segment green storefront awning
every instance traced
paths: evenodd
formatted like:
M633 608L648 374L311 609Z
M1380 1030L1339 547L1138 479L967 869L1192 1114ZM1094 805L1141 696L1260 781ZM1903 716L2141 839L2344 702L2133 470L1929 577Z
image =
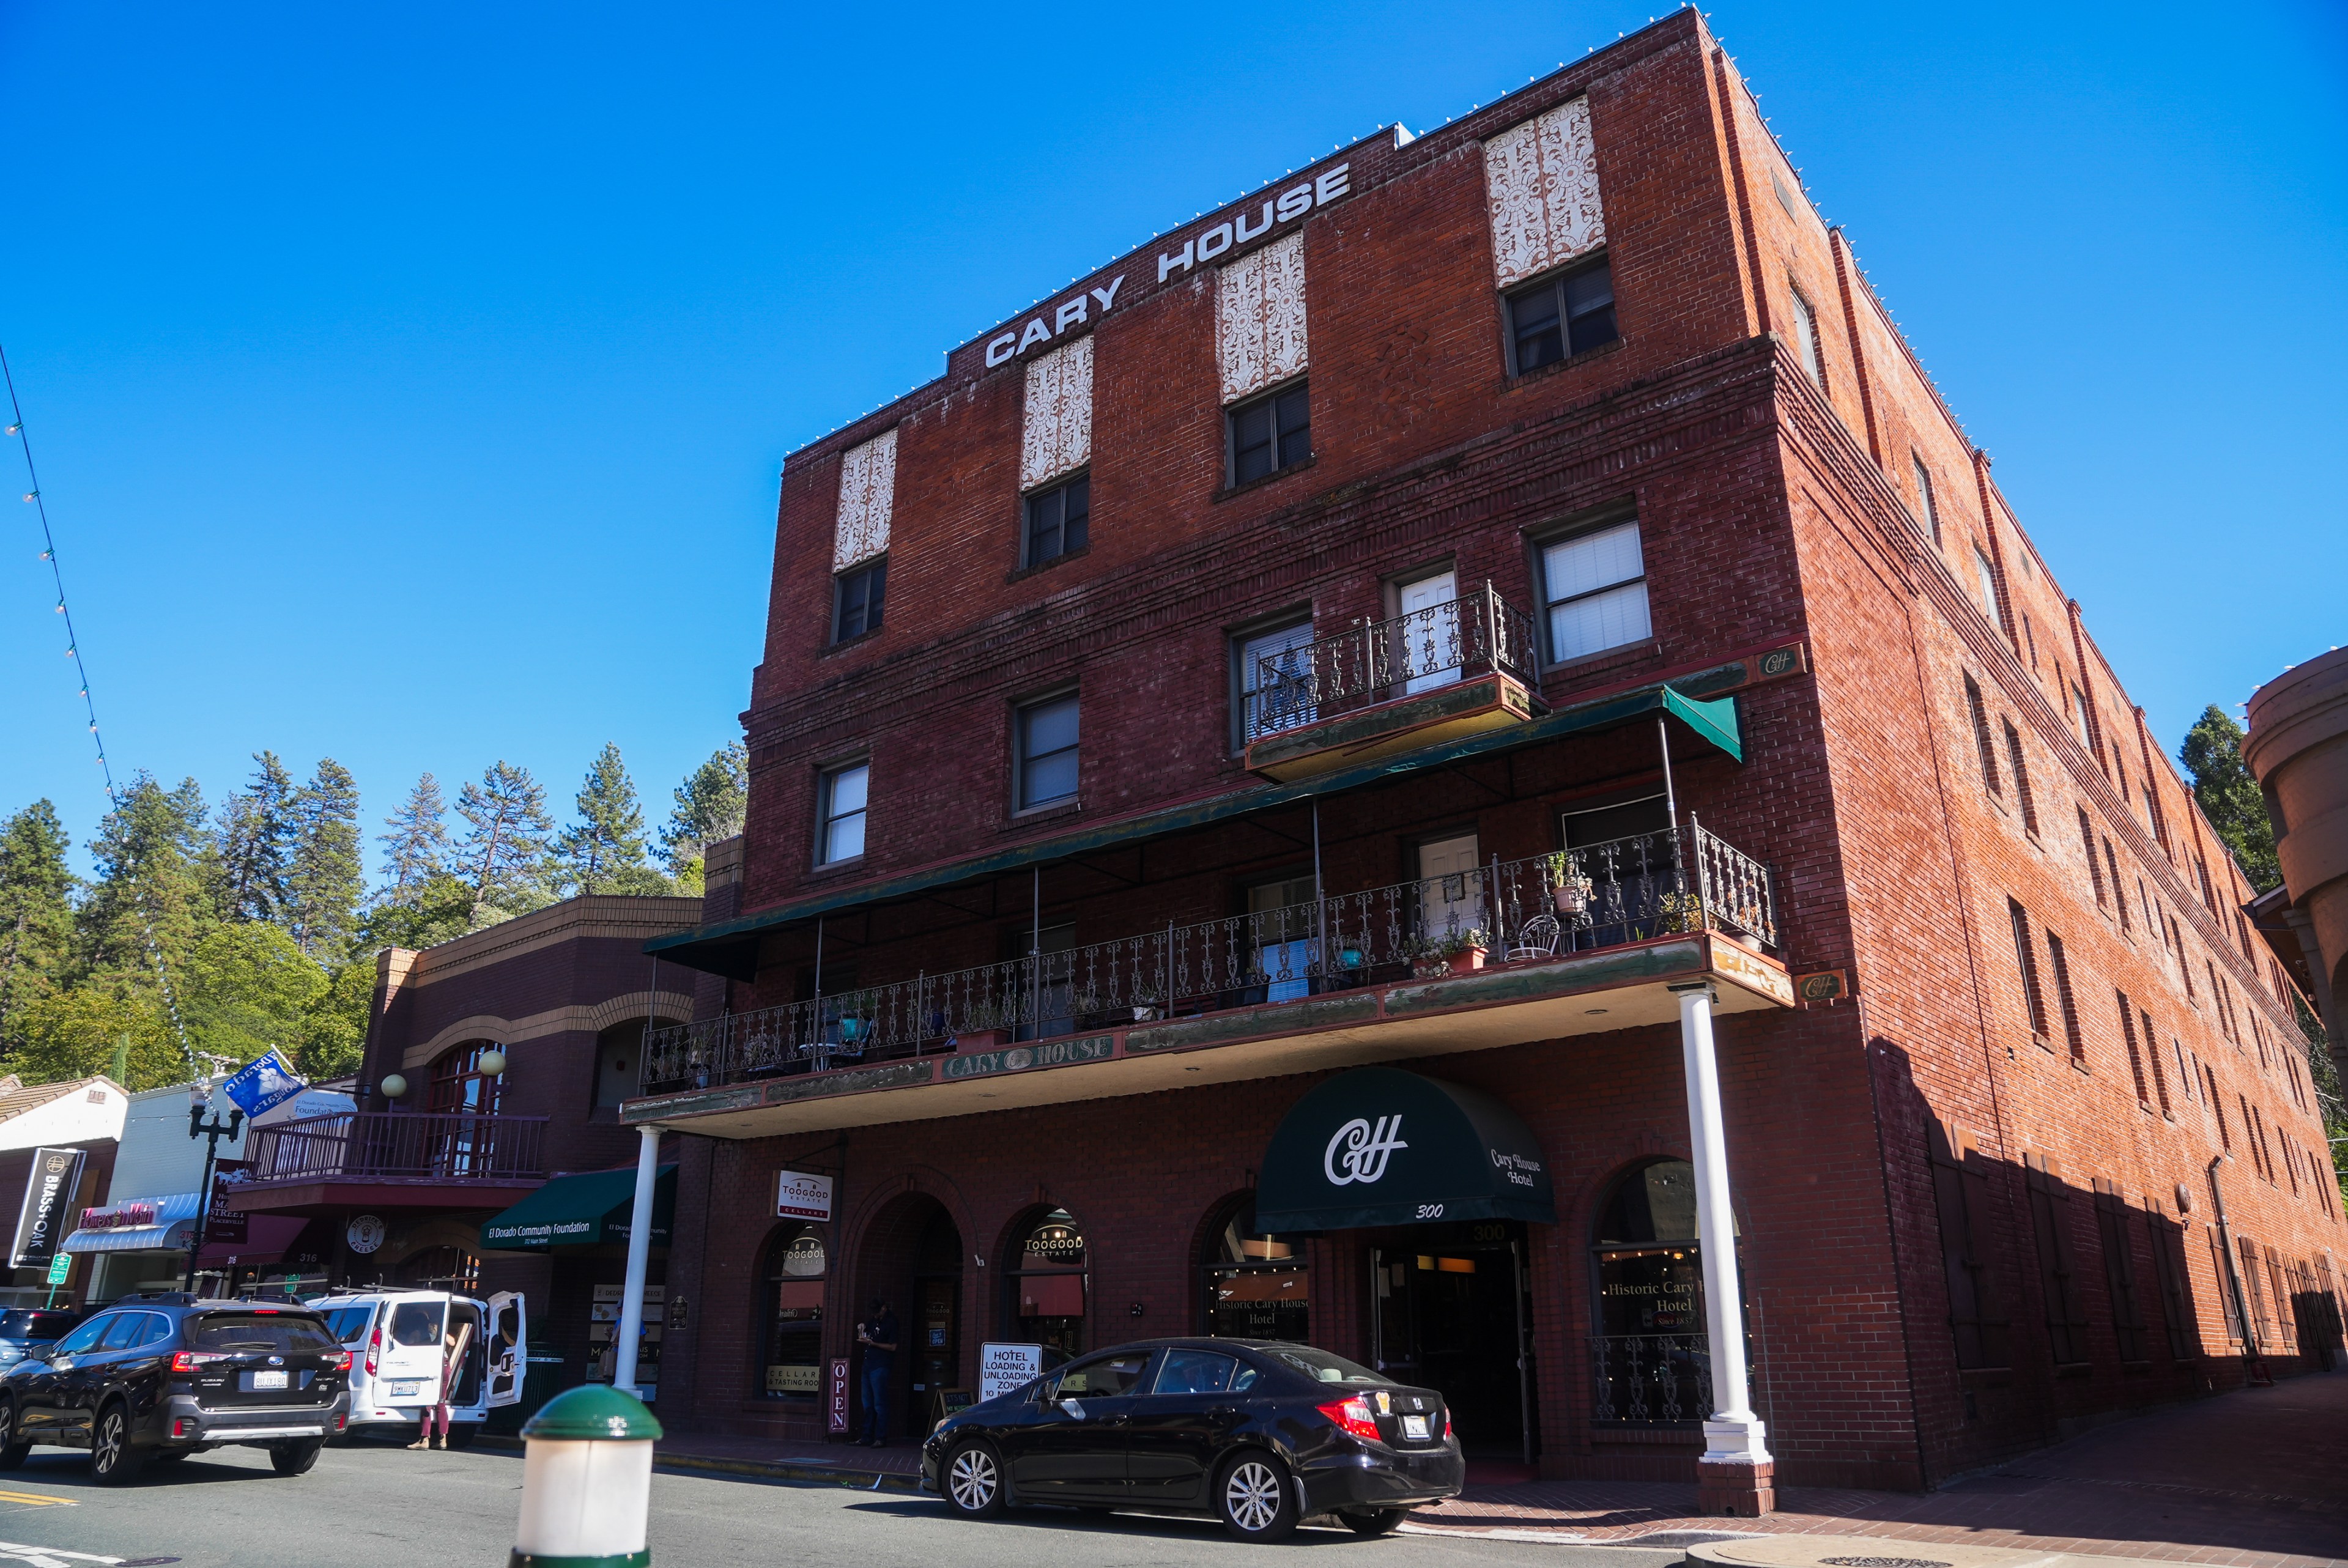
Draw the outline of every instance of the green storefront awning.
M1283 1119L1263 1156L1256 1198L1255 1228L1272 1233L1491 1219L1556 1222L1551 1183L1539 1142L1521 1119L1498 1099L1475 1089L1391 1068L1364 1068L1340 1074L1310 1090Z
M634 1195L635 1170L624 1169L555 1177L522 1201L481 1225L481 1242L486 1249L515 1250L625 1243L628 1239ZM659 1166L655 1182L651 1245L668 1246L674 1210L676 1164Z

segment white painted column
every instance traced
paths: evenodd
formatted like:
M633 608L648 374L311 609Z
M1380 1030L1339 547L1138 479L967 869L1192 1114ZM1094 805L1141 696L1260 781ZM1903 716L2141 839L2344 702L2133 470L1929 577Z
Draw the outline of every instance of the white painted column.
M1714 994L1708 982L1672 986L1678 995L1713 1382L1715 1410L1704 1423L1707 1460L1755 1465L1770 1462L1762 1422L1749 1408L1745 1330L1736 1270L1735 1236L1712 1021Z
M647 1274L661 1135L664 1130L655 1124L640 1127L641 1141L632 1211L613 1384L632 1395L637 1392L638 1358L643 1322L643 1304Z

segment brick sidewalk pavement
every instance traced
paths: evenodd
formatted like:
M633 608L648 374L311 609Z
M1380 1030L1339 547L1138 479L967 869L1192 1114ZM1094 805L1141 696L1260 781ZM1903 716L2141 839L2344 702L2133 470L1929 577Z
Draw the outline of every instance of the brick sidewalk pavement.
M1416 1525L1449 1531L1536 1531L1560 1540L1612 1542L1701 1533L1832 1534L2224 1564L2244 1568L2348 1568L2348 1373L2297 1377L2272 1388L2247 1390L2123 1420L1926 1495L1787 1487L1779 1491L1779 1511L1760 1521L1726 1520L1694 1514L1694 1486L1659 1483L1544 1482L1483 1488L1413 1514Z

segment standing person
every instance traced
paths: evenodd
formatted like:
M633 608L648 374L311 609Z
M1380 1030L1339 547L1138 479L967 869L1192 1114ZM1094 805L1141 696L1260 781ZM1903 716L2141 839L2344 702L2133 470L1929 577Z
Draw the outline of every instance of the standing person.
M469 1323L448 1327L444 1332L444 1360L437 1403L424 1413L423 1435L418 1447L446 1449L452 1421L451 1400L463 1371L463 1358L469 1344L472 1326Z
M885 1447L889 1428L887 1408L899 1331L897 1321L886 1299L876 1296L871 1301L870 1316L857 1326L857 1341L863 1348L863 1401L865 1419L864 1436L855 1440L861 1446Z

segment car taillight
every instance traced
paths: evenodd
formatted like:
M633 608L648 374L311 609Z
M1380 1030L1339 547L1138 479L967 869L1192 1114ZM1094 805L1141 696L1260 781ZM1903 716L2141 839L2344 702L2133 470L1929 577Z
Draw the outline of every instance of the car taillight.
M364 1361L364 1373L371 1378L376 1374L378 1354L381 1343L381 1330L378 1326L371 1335Z
M217 1354L208 1354L182 1350L173 1353L170 1370L174 1373L184 1373L195 1371L204 1365L224 1359L223 1356Z
M1443 1436L1447 1439L1454 1438L1455 1434L1451 1415L1447 1408L1446 1417L1446 1424Z
M1317 1407L1319 1412L1345 1432L1356 1438L1375 1441L1383 1440L1367 1400L1357 1396Z

